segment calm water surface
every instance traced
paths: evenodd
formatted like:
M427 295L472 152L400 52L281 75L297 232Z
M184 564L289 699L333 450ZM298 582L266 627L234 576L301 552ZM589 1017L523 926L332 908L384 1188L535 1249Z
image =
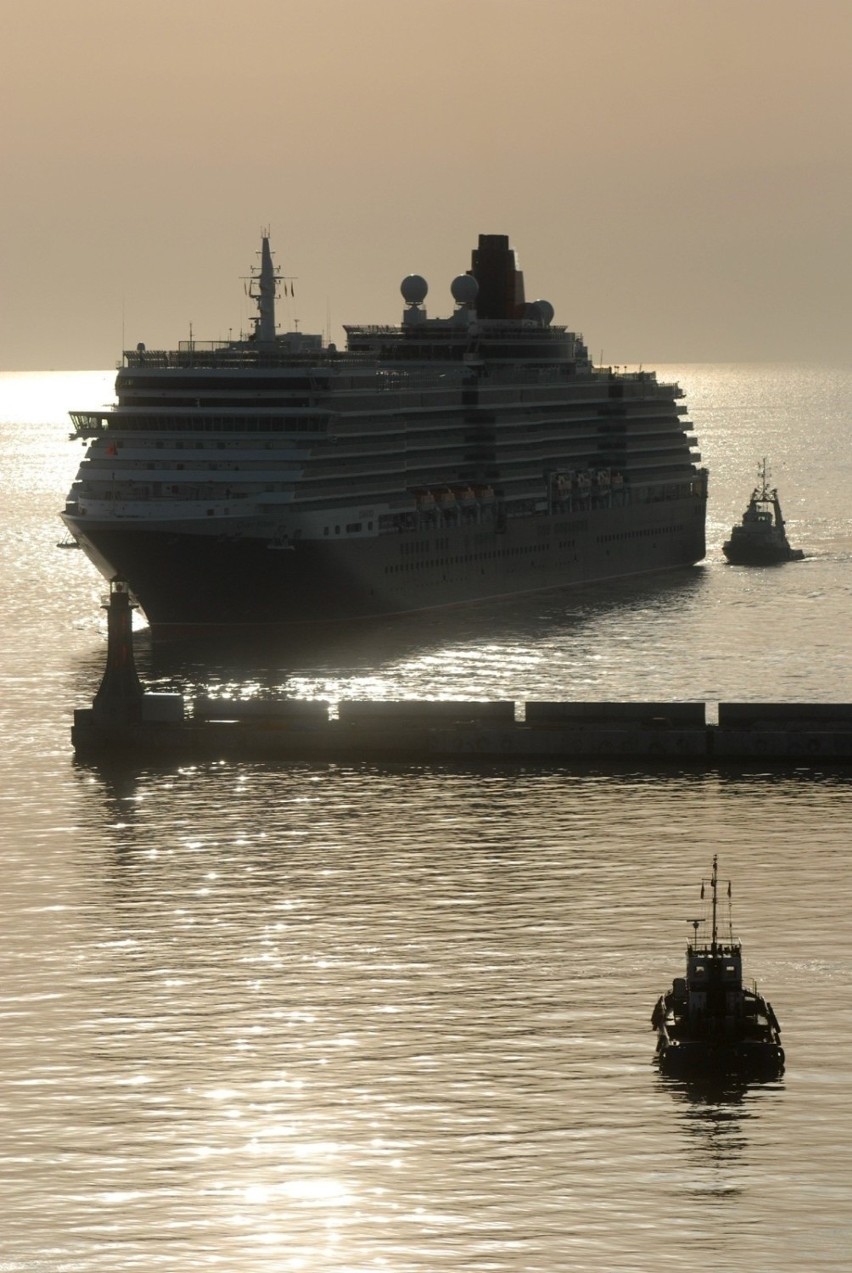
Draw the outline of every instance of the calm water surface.
M104 664L103 585L79 553L55 549L63 531L56 516L79 459L62 412L108 399L111 375L0 376L0 457L4 485L0 758L5 897L0 1048L0 1270L163 1270L527 1271L847 1269L852 1241L852 949L848 855L852 792L848 772L571 773L545 769L448 769L232 764L114 770L75 764L69 747L70 711L90 701ZM814 368L697 367L667 369L684 384L711 478L710 550L703 566L673 577L277 642L155 650L139 631L139 670L159 688L340 697L637 698L852 700L848 639L852 572L850 373ZM782 1081L741 1090L704 1091L661 1079L653 1066L649 1008L681 964L687 929L714 851L734 883L735 921L750 972L770 994L782 1024L789 1066ZM761 455L769 454L794 542L810 553L805 563L763 573L726 567L720 542L742 511Z

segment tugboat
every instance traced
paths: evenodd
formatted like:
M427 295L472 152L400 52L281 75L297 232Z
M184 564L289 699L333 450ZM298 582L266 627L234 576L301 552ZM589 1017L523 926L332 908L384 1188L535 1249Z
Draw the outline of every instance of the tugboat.
M657 1000L651 1018L652 1027L657 1031L657 1058L661 1071L668 1076L758 1079L773 1079L783 1074L785 1058L780 1039L780 1028L770 1003L756 990L743 987L741 943L734 941L730 925L728 942L718 940L718 864L714 855L710 882L711 900L711 941L699 940L698 930L707 920L692 919L693 937L687 946L686 977L674 978L671 990ZM702 881L701 898L705 896L705 885Z
M769 487L769 474L765 457L758 469L758 484L753 491L740 524L732 528L730 539L723 544L723 551L729 563L737 565L771 565L803 559L805 554L802 550L792 548L788 542L777 489Z

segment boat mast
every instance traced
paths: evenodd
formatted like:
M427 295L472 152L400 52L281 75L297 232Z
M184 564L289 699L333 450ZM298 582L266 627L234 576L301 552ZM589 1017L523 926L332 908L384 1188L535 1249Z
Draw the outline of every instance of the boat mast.
M717 885L718 881L717 874L717 855L714 855L711 881L712 897L712 937L711 952L715 955L717 946Z

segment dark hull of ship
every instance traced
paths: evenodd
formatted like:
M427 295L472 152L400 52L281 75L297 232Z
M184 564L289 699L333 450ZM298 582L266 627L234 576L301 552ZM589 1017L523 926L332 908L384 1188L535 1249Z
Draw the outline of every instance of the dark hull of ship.
M727 1042L711 1043L707 1040L685 1040L671 1043L660 1051L658 1058L661 1071L670 1077L727 1077L736 1076L755 1079L771 1079L781 1075L785 1067L784 1049L778 1044L756 1040L732 1040Z
M801 560L804 555L803 550L795 550L784 544L776 542L758 543L740 543L736 541L727 541L723 546L723 552L729 563L734 565L761 566L779 565L790 561Z
M367 538L297 542L293 547L277 547L264 540L155 530L63 517L104 577L127 580L155 633L178 629L324 622L420 611L661 571L694 564L704 556L705 499L693 496L653 503L509 519L502 531L491 526L445 527Z

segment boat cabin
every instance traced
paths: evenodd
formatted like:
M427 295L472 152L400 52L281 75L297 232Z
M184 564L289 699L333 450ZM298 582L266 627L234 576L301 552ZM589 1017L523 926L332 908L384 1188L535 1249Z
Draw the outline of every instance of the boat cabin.
M712 947L698 947L690 945L687 952L687 975L686 980L687 1006L690 1017L699 1014L715 1017L738 1017L742 1011L742 959L741 948L738 943L730 945L716 945Z

